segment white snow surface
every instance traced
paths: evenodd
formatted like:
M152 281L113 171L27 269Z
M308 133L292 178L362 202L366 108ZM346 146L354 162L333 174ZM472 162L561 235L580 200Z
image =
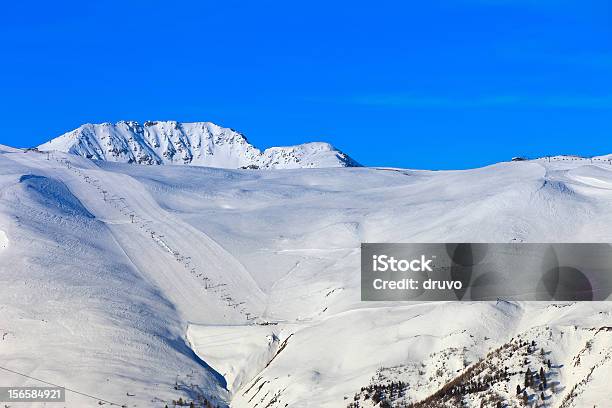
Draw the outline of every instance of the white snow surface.
M484 302L408 303L360 302L359 245L363 242L610 242L612 237L612 165L581 160L550 162L543 160L498 164L474 170L440 172L366 168L302 169L260 172L190 166L136 166L88 159L59 152L48 154L0 147L0 259L0 366L129 407L162 407L177 398L192 399L200 394L222 407L344 407L382 372L411 384L406 401L413 402L430 395L464 368L519 335L536 339L561 367L555 373L561 386L547 406L559 407L570 392L574 395L564 407L606 406L612 355L612 323L612 302L596 302L571 304ZM99 400L68 392L65 407L95 407ZM3 385L41 385L14 374L0 371ZM498 391L512 401L514 382L507 391ZM468 400L466 406L480 407L480 401Z
M59 151L99 160L128 163L149 164L184 164L222 168L240 168L245 167L267 169L317 168L326 167L351 167L360 165L344 153L325 142L315 142L285 147L273 147L261 151L249 143L244 135L228 128L224 128L210 122L181 123L174 121L148 121L142 124L132 121L121 121L116 123L86 124L39 146L42 151Z

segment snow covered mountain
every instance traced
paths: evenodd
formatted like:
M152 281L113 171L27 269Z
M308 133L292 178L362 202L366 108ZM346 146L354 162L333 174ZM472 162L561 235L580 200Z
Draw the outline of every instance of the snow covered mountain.
M274 169L341 167L355 167L360 165L345 154L327 143L317 142L285 147L274 147L261 151L249 143L243 135L229 128L224 128L209 122L182 123L173 121L148 121L143 124L131 121L121 121L117 123L85 124L76 129L39 146L40 151L60 151L98 160L127 163L150 164L183 164L223 168L253 168Z
M588 160L539 160L502 163L474 170L429 172L400 169L336 168L260 172L188 166L136 166L88 159L64 153L45 154L0 146L0 374L5 385L42 385L20 374L59 384L77 392L67 391L66 407L122 406L163 408L180 399L201 407L267 408L432 407L524 407L524 397L515 393L528 368L534 373L545 367L549 388L526 388L531 407L572 408L609 406L609 379L612 372L612 302L360 302L360 242L612 242L612 165ZM463 392L453 399L440 390Z

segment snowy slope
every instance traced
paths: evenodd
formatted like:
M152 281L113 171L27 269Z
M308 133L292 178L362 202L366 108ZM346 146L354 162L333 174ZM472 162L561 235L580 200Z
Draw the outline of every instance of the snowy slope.
M132 121L121 121L117 123L86 124L39 146L42 151L56 150L99 160L128 163L149 164L185 164L223 168L307 168L359 166L354 160L327 143L310 143L294 146L269 148L262 152L250 144L243 135L229 128L224 128L209 122L183 123L171 121L146 122L142 125Z
M4 151L0 155L1 177L0 223L5 239L0 254L0 284L1 311L0 320L2 367L51 382L103 399L108 403L151 406L153 399L169 400L201 393L220 403L225 398L225 381L194 355L184 338L184 319L171 301L134 264L114 238L107 222L99 219L87 209L76 195L83 195L83 190L71 189L50 167L19 164L19 160L8 159ZM44 385L3 370L0 376L3 385ZM96 407L98 400L70 392L67 407ZM189 374L200 387L196 390L174 390L176 377L185 379Z
M427 397L496 350L520 337L537 341L557 364L558 390L548 401L550 406L563 407L602 406L610 372L611 331L601 329L612 325L612 304L608 302L559 305L540 303L442 303L406 304L359 301L359 244L364 241L431 242L483 241L504 242L610 242L612 231L612 165L584 160L549 162L545 160L499 164L475 170L435 172L394 169L345 168L256 172L189 166L136 166L88 159L65 153L43 154L2 147L0 154L0 269L2 299L0 357L6 367L111 401L138 407L161 407L179 397L196 400L198 395L235 407L345 407L357 397L362 407L369 406L360 388L393 380L410 384L398 401L415 402ZM68 407L97 406L96 400L68 393ZM510 403L518 373L498 393ZM467 406L480 407L480 393L466 399ZM23 379L11 374L10 384L20 385Z

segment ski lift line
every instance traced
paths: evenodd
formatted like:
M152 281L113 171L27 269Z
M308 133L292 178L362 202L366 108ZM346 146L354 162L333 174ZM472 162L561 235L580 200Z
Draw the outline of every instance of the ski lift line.
M181 255L179 251L174 250L169 244L162 239L165 236L146 227L153 222L143 217L141 222L137 223L140 227L150 234L152 239L172 255L173 255L176 261L183 263L185 268L189 268L191 257ZM131 218L132 224L137 218L141 219L139 215L134 214L127 202L126 198L114 194L110 195L108 190L104 190L100 185L95 185L96 189L102 193L104 201L116 208L122 214ZM203 277L205 284L204 290L211 289L220 295L222 301L228 302L227 306L235 309L246 302L233 303L234 301L225 290L221 291L218 289L228 285L224 283L208 284L209 278ZM90 181L100 182L98 180L88 176L73 168L73 171L81 176L84 180L90 184L95 184ZM190 272L195 275L196 268L192 268ZM244 310L240 309L239 313L244 314ZM121 207L117 206L117 201L121 203ZM203 276L200 273L198 277Z
M84 396L97 401L101 401L109 404L112 406L122 407L126 405L116 403L85 393L60 385L56 384L22 373L0 366L0 369L30 379L49 385L65 389L67 391Z

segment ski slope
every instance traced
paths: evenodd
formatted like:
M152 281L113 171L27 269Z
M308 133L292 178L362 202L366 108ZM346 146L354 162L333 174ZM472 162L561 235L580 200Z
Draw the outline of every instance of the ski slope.
M611 302L558 305L539 303L442 303L408 304L360 301L359 250L360 242L611 242L612 231L612 165L586 160L541 160L498 164L475 170L434 172L376 168L346 168L275 170L237 170L187 166L141 166L92 160L59 152L49 154L2 147L0 153L0 275L1 279L0 352L3 367L72 388L94 398L69 392L66 407L98 406L98 401L140 407L171 405L173 399L194 400L205 398L222 407L344 407L368 384L398 379L410 384L403 402L414 402L427 397L467 367L518 336L529 336L547 348L558 364L559 391L548 400L549 406L561 406L567 394L576 394L565 406L602 406L610 372L611 331L599 329L612 326ZM30 384L29 380L14 374L0 374L7 385ZM510 401L515 383L498 391ZM481 406L477 399L466 401L467 406Z

